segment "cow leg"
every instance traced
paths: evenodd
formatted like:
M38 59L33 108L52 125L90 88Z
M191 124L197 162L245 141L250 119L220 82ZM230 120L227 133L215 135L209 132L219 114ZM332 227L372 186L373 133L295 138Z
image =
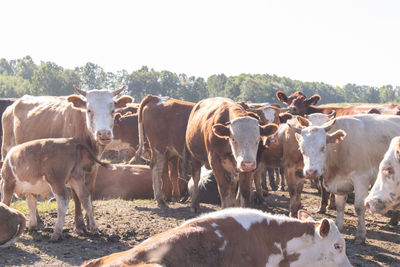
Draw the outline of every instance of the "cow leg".
M172 186L172 201L174 202L178 202L180 198L180 193L178 181L178 170L179 166L178 157L174 157L168 161L169 176Z
M57 218L53 234L50 239L50 241L56 241L60 239L62 235L62 231L65 223L65 216L68 208L68 204L70 199L70 197L67 190L64 185L64 188L60 194L54 193L57 203Z
M400 218L400 211L396 210L393 210L391 216L389 223L389 224L394 226L397 225Z
M254 172L240 172L239 175L239 187L240 199L240 203L241 207L250 207L250 187L251 179L254 174Z
M277 190L277 186L275 180L274 173L274 169L269 167L267 167L267 171L268 175L269 183L272 191L276 191Z
M336 208L335 199L335 195L332 193L330 193L329 202L328 209L331 210L335 210Z
M355 197L354 204L358 219L358 224L356 233L355 242L359 244L364 243L365 243L366 236L365 217L365 208L364 201L368 194L368 185L370 184L362 183L358 183L358 184L354 186L355 193ZM366 181L366 179L357 179L360 181Z
M320 207L318 211L317 212L321 214L325 214L326 212L326 208L328 204L328 200L329 194L323 185L323 177L321 176L317 179L319 179L319 185L321 189L320 191L321 196Z
M38 216L37 211L37 199L36 195L32 194L28 194L27 198L27 202L30 213L30 216L28 228L30 230L37 229L38 219L37 221Z
M75 207L75 213L74 217L75 223L75 230L77 234L82 235L86 232L85 224L84 221L81 207L81 203L77 194L73 188L71 190L73 201L74 199Z
M164 199L163 193L161 187L161 180L164 169L166 168L167 160L165 155L157 151L156 150L153 156L154 157L152 167L152 181L154 196L160 208L167 208L168 206Z
M162 180L161 184L161 188L163 193L164 200L169 201L171 201L172 197L172 186L169 173L168 166L165 166L162 173L161 180Z
M286 169L285 176L287 177L288 181L288 188L290 197L289 216L293 217L297 217L297 213L301 206L301 195L304 183L304 178L300 178L296 176L294 168L284 168Z
M278 188L282 191L285 191L285 179L284 172L284 168L279 168L280 180L280 188Z
M257 197L262 204L266 203L265 202L262 190L262 182L261 182L263 174L265 169L265 165L263 163L259 162L257 167L255 171L254 172L254 181L256 189L256 193ZM269 192L266 189L267 193Z
M2 183L1 200L5 205L10 206L12 198L14 191L15 185L14 181L13 183L8 183L3 179L2 178Z
M336 220L336 224L340 232L341 231L343 230L343 224L344 212L347 196L348 195L339 195L335 194L335 200L337 213Z
M214 174L215 178L216 179L221 200L221 206L222 208L233 207L235 206L236 202L234 193L232 189L232 182L228 181L223 168L220 162L218 157L216 156L209 155L209 161Z
M197 213L200 211L199 191L198 183L199 184L201 172L201 162L200 162L193 158L192 161L192 173L193 185L193 189L191 192L191 196L192 200L191 209L192 212Z

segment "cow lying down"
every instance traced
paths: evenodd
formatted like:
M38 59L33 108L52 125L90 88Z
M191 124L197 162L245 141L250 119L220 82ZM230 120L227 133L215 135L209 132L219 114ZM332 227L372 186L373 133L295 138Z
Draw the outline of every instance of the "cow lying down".
M304 211L299 212L299 220L280 215L274 215L257 210L244 208L229 208L210 213L188 221L178 227L156 235L148 239L132 249L100 258L84 262L82 266L129 266L138 264L156 266L273 266L351 266L346 254L345 241L332 220L325 219L316 222Z
M85 209L89 220L89 229L93 232L97 232L97 226L93 214L89 191L85 184L84 177L84 172L90 170L96 162L103 166L111 167L110 165L99 161L90 149L73 138L52 138L50 139L40 139L28 142L15 146L8 152L1 170L1 174L3 179L2 186L2 202L9 206L14 193L19 197L27 196L28 205L30 212L29 229L33 229L37 227L37 194L46 197L52 192L57 200L57 219L54 231L51 240L58 240L61 236L70 197L66 184L72 187L77 194Z
M0 204L0 248L5 248L11 246L16 240L24 231L26 222L25 216L20 212L1 203Z

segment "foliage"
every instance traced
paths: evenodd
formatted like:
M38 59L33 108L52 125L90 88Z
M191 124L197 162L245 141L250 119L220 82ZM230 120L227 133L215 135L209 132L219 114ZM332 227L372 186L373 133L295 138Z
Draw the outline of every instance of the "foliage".
M254 102L258 103L267 102L278 103L275 95L278 90L282 90L287 94L300 90L308 96L319 94L322 98L319 104L332 103L377 103L400 102L400 86L385 85L379 88L365 85L347 84L342 87L336 87L320 82L304 82L274 75L264 74L242 74L235 76L227 76L223 74L212 75L206 80L201 77L189 77L185 74L177 74L166 70L158 71L144 66L131 73L125 70L121 70L115 73L107 72L99 65L89 62L83 66L72 69L65 69L53 62L42 62L37 66L29 55L21 59L14 60L0 59L0 97L19 97L25 94L40 95L53 95L57 96L73 94L73 84L85 89L105 88L111 90L118 88L123 85L127 86L123 93L133 96L138 103L147 94L170 96L174 98L195 102L205 98L218 96L231 98L236 101Z

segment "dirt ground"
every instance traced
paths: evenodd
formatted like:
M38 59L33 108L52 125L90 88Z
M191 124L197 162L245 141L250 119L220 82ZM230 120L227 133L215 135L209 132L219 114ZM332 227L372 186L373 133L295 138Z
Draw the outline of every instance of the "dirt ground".
M95 236L91 235L79 236L73 231L73 203L69 208L64 233L64 239L56 243L50 243L49 241L56 218L55 204L49 210L40 212L45 225L38 231L25 232L15 245L9 248L0 250L0 266L75 266L80 264L85 260L99 257L128 249L155 234L177 226L194 215L190 212L189 203L176 203L170 204L170 209L160 211L154 200L137 200L133 201L115 200L94 201L96 219L101 233ZM400 226L391 226L387 224L389 218L383 216L367 214L366 218L367 232L367 241L365 245L358 245L353 242L357 223L353 205L347 203L345 215L345 230L343 234L346 240L348 257L354 266L400 266ZM316 190L306 185L302 198L302 202L305 209L312 213L315 219L327 218L335 219L336 211L328 211L326 215L317 214L319 199ZM256 207L273 213L288 214L289 201L287 192L275 191L268 198L269 207ZM220 209L216 205L201 204L202 212L209 212ZM13 206L21 207L27 203L17 202ZM26 214L27 209L23 209Z

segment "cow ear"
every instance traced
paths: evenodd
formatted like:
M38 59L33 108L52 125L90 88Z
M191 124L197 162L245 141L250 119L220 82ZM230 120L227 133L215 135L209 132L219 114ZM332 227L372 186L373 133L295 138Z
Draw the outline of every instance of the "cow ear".
M307 211L303 210L299 210L297 216L299 220L304 221L314 221L314 219L312 217Z
M296 118L299 123L300 124L302 128L308 127L310 125L309 120L301 116L297 116Z
M123 96L118 99L114 101L115 105L115 108L121 108L125 107L128 103L131 103L135 100L132 97L128 96Z
M327 219L323 219L320 225L319 226L318 232L319 232L320 237L327 237L329 233L330 229L330 225L328 220Z
M292 118L292 114L288 113L282 113L280 114L279 115L280 123L286 123L287 121L288 120Z
M281 102L287 104L288 98L286 94L282 91L278 91L276 94L277 99Z
M261 126L259 126L260 128L260 135L265 137L270 136L276 133L278 129L278 125L273 123L269 123L269 124Z
M346 132L342 130L339 130L335 132L330 134L327 134L327 138L326 142L329 143L338 143L344 139L346 135Z
M318 101L322 100L321 99L321 95L320 97L318 94L316 94L314 95L309 98L307 98L304 102L305 104L310 105L316 105Z
M72 95L67 97L67 101L72 103L75 108L84 109L86 108L86 101L84 100L79 96L75 95Z
M238 104L244 108L246 110L250 109L249 108L249 107L246 103L242 101L243 102L238 102Z
M229 126L226 126L222 124L217 124L213 125L212 129L214 133L216 136L221 138L228 139L230 136L230 131Z
M258 120L259 122L261 120L259 116L257 116L259 115L253 112L249 112L248 110L247 115Z

